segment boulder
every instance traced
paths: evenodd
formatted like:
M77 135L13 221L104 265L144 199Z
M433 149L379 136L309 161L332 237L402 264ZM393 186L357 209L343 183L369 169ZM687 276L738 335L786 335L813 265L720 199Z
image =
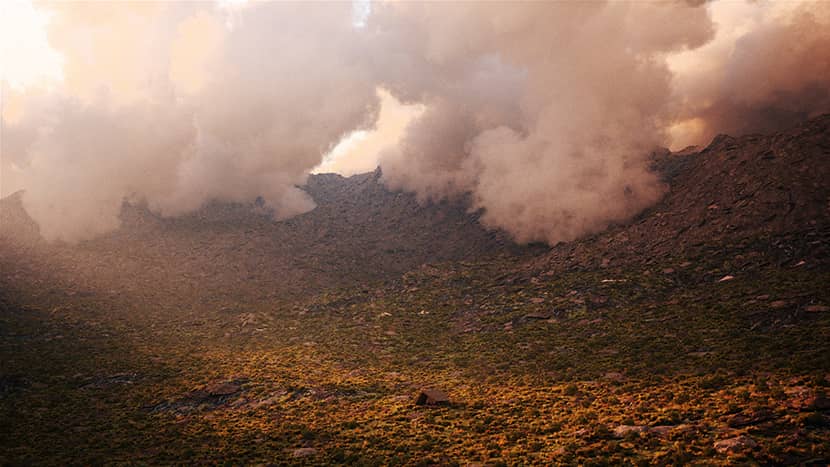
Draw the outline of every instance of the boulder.
M618 372L608 372L603 375L603 379L614 382L622 382L626 380L625 376L622 373Z
M714 443L714 447L719 453L734 454L744 452L755 448L758 444L751 438L745 435L741 435L736 437L721 440Z
M637 434L644 433L648 431L648 426L626 425L619 425L613 429L613 433L614 437L619 438L623 438L633 433Z
M444 405L448 405L450 401L448 395L440 390L432 389L425 389L419 393L415 401L416 405L425 405L429 406Z
M306 457L316 455L317 451L317 449L313 448L298 448L293 451L293 457L295 458Z

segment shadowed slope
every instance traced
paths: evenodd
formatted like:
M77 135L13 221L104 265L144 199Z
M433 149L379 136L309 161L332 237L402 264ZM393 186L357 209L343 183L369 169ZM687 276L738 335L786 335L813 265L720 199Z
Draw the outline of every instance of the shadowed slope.
M3 247L39 257L55 272L64 272L75 280L81 278L105 288L119 288L112 281L122 279L124 288L139 288L145 283L177 295L183 290L200 289L200 294L248 297L290 298L325 289L393 278L424 263L478 259L503 254L522 254L531 250L515 245L499 232L485 231L477 222L477 214L467 213L462 205L447 203L419 205L411 194L387 191L379 182L380 172L346 178L333 174L311 175L305 188L318 202L317 208L308 213L282 221L271 220L263 206L213 202L190 214L174 218L162 218L139 206L125 204L122 213L122 227L111 234L75 245L47 244L39 240L36 226L22 209L21 192L0 201L0 243Z

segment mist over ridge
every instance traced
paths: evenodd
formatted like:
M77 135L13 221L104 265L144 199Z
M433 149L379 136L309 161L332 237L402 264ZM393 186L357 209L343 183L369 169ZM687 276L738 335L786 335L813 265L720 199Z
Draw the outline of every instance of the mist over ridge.
M737 36L714 17L723 5L607 3L457 4L375 2L364 24L356 25L352 4L253 2L231 8L195 3L38 3L49 13L48 40L63 58L63 81L52 86L19 88L3 79L1 195L24 189L23 205L46 239L74 242L115 230L123 199L146 201L151 210L169 217L193 211L209 201L250 202L260 195L278 219L313 210L314 201L298 187L343 137L357 130L394 128L394 136L376 138L372 147L390 189L412 191L423 201L469 197L472 210L482 209L482 225L507 230L518 242L571 240L631 217L659 200L666 189L648 168L650 151L675 139L702 144L719 132L741 133L776 130L830 109L830 8L823 2L728 7L752 13ZM423 108L405 127L380 123L381 89L402 104Z

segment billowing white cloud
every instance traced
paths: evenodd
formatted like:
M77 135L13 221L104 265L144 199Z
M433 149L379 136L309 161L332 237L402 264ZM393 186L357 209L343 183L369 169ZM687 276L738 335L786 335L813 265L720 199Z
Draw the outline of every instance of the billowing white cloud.
M629 218L658 199L665 190L648 168L648 155L655 146L703 141L717 131L740 132L775 129L830 108L830 3L822 2L775 4L722 2L713 4L612 2L444 3L438 2L306 3L249 1L220 3L170 2L43 2L32 12L43 21L37 55L57 57L61 70L48 87L25 85L4 74L0 171L0 195L24 187L23 204L47 238L77 241L116 228L123 199L145 200L154 211L170 216L193 210L210 200L251 201L261 195L278 218L312 210L314 201L298 188L312 170L348 173L371 170L379 160L388 187L415 192L422 201L468 196L486 226L505 229L520 241L567 241Z

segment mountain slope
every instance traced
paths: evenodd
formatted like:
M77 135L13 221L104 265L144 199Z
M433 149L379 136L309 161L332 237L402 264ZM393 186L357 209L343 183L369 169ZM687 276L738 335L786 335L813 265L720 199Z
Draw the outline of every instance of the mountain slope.
M755 239L786 235L803 236L805 250L801 255L809 255L823 261L827 258L826 249L813 250L809 238L825 233L830 227L830 114L806 122L788 131L769 136L751 135L735 138L721 134L700 152L673 154L666 152L655 155L655 168L663 174L669 189L665 197L656 205L642 213L630 223L613 227L590 238L557 246L547 255L537 260L537 267L550 267L559 272L573 266L587 267L648 260L653 257L680 256L699 253L704 250Z
M23 248L49 262L56 271L64 271L68 276L108 283L117 278L153 284L174 294L171 284L180 284L179 289L202 288L208 293L229 294L232 286L234 295L285 297L299 296L328 288L391 279L424 263L480 259L503 254L526 254L534 250L512 244L503 233L484 230L477 222L478 214L468 213L460 204L442 203L420 206L411 194L390 192L379 183L380 172L346 178L333 174L311 175L305 188L316 201L318 206L308 213L281 221L273 221L261 206L213 202L195 212L176 218L160 218L142 207L125 204L122 213L123 226L115 232L77 245L47 244L38 240L37 228L22 208L20 193L0 201L0 244L5 238L6 248Z
M320 203L316 210L287 221L273 222L258 205L213 204L182 218L160 219L141 207L125 206L121 230L75 246L42 244L17 199L0 201L0 206L0 350L0 457L12 464L124 464L437 465L791 465L826 465L830 459L830 233L827 209L827 116L774 136L718 137L706 150L654 156L670 188L665 199L636 219L589 238L548 248L521 248L481 229L463 207L449 204L419 206L411 196L385 191L376 173L347 178L330 175L310 177L308 189ZM419 393L428 387L446 393L450 403L433 406L416 405Z

